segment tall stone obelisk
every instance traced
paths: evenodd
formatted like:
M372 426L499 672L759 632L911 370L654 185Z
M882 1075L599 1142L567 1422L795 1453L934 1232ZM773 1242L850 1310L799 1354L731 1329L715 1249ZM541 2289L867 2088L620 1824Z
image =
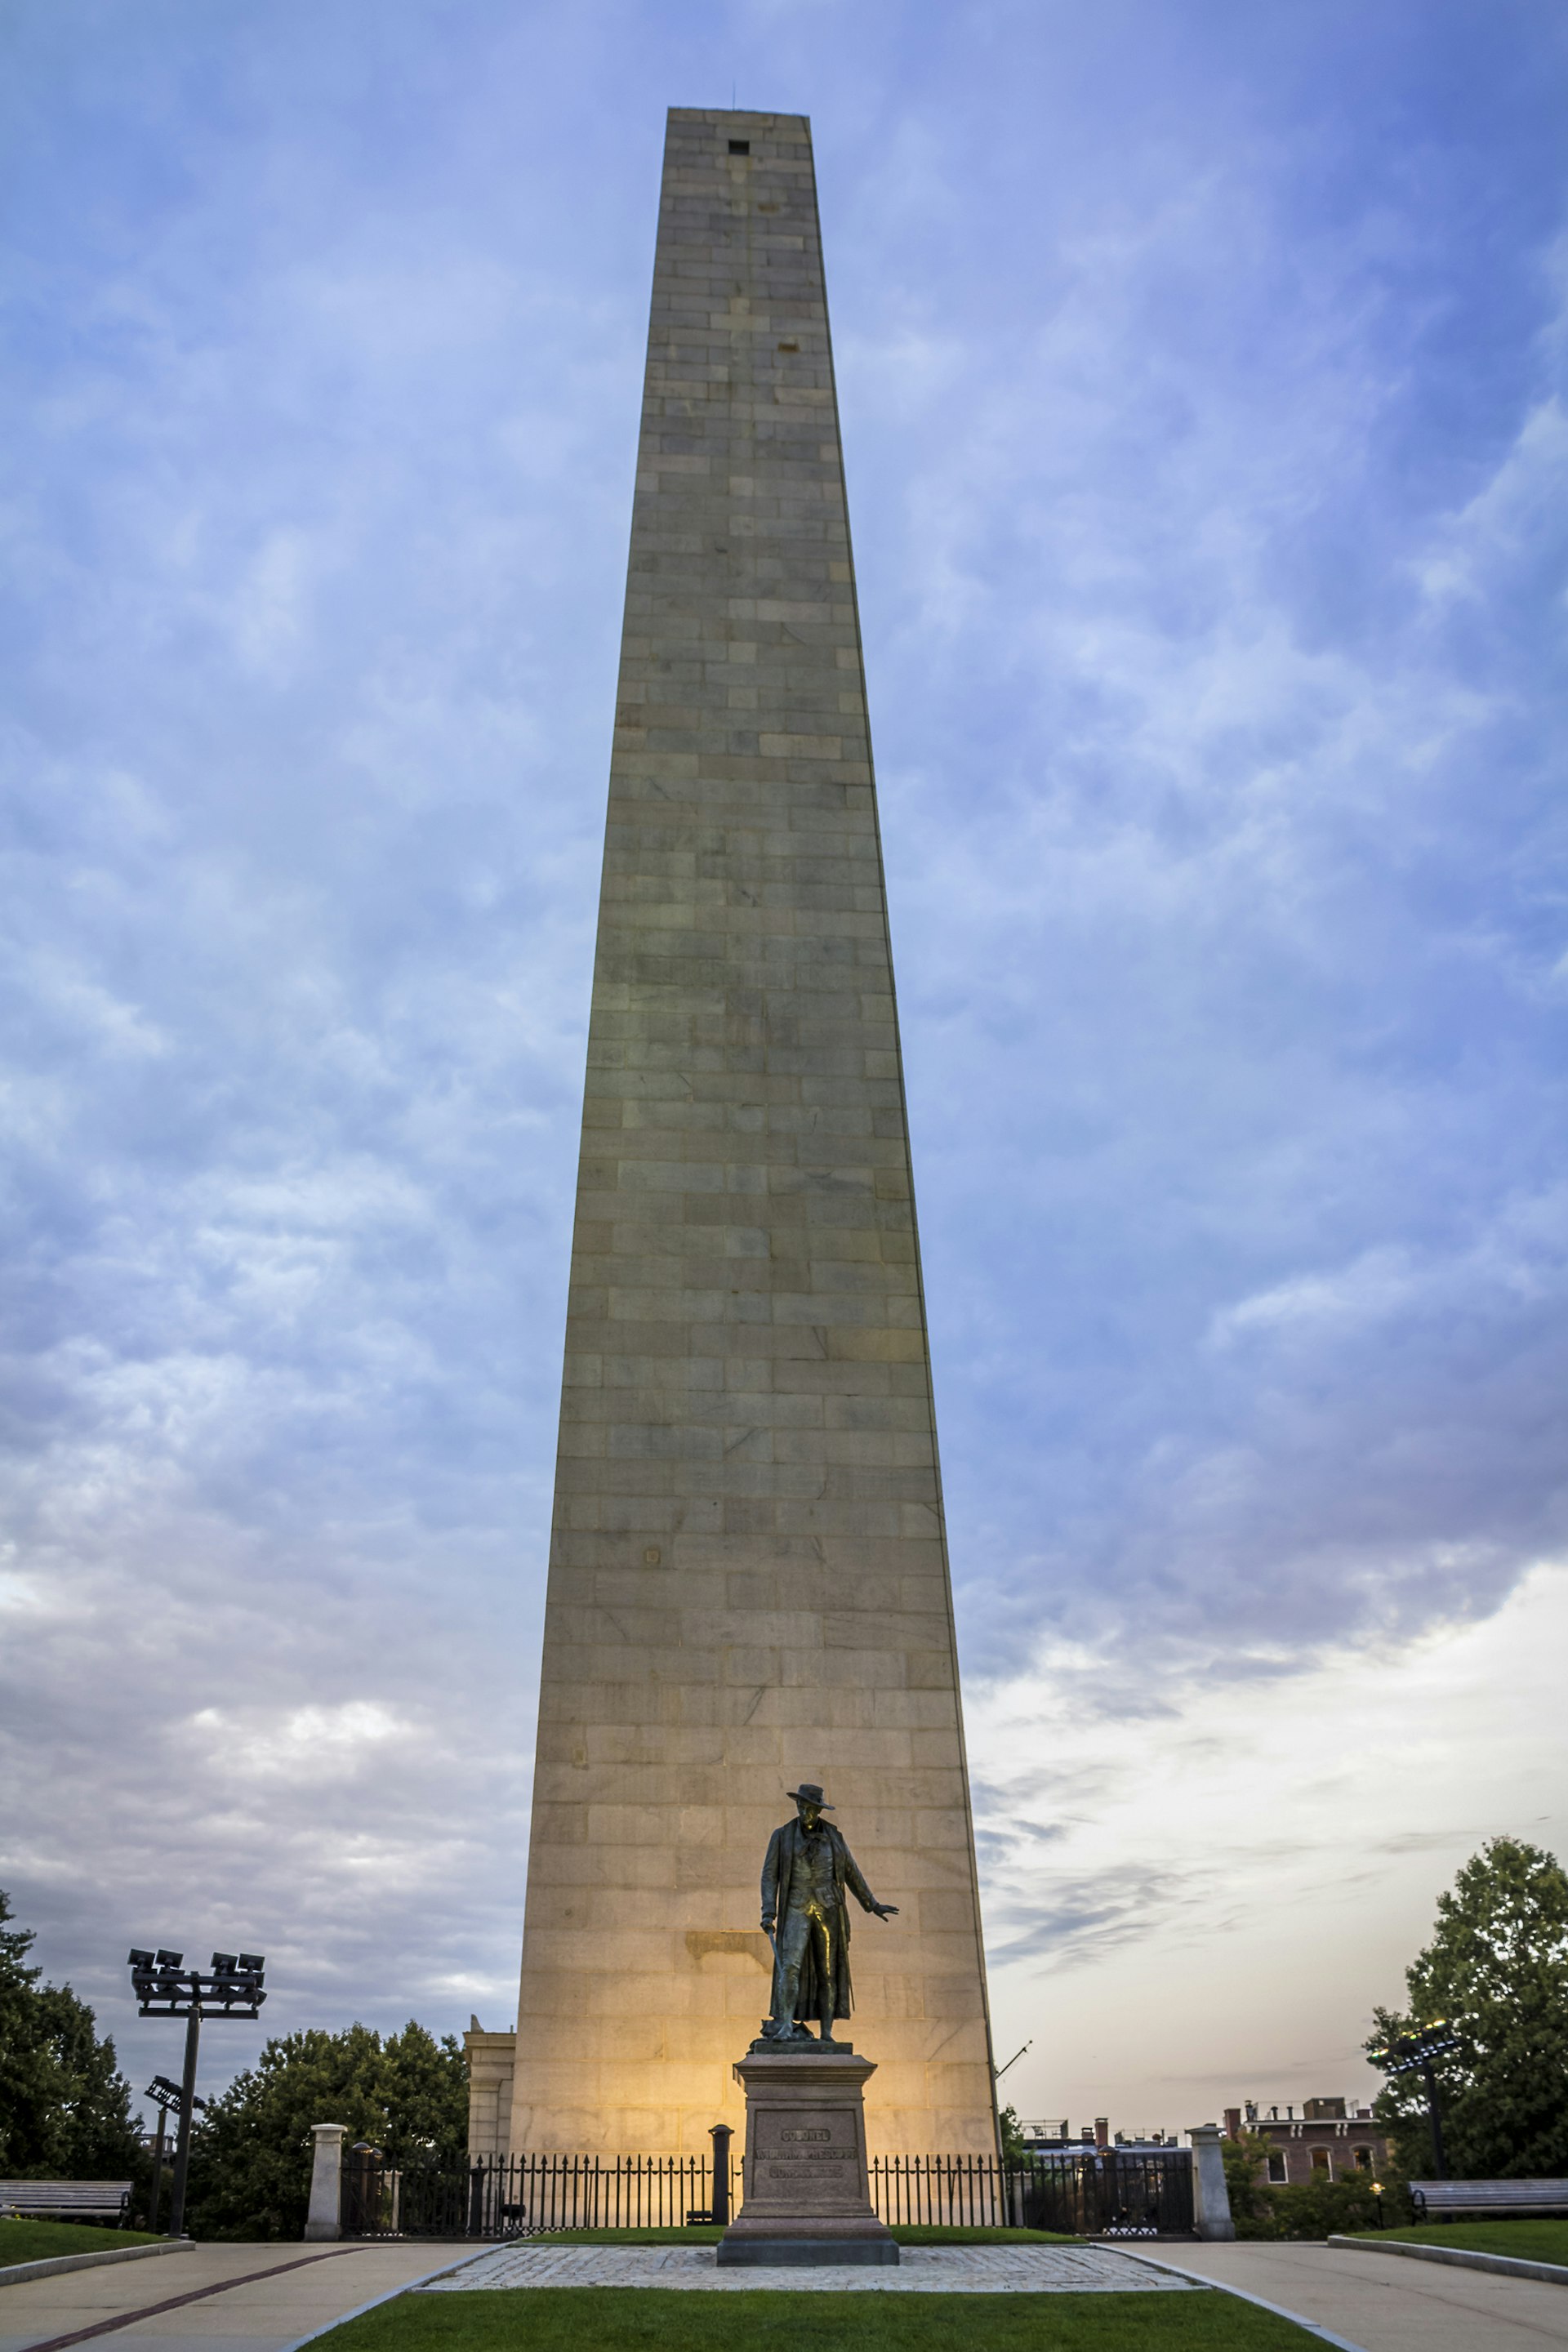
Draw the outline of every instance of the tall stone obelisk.
M866 2113L872 2151L989 2151L994 2128L976 1875L883 881L808 123L795 116L674 110L668 117L605 855L570 1296L510 2129L504 2129L506 2037L481 2035L494 2140L521 2152L708 2153L708 2126L742 2116L731 2070L768 2008L769 1949L759 1927L759 1860L800 1779L825 1783L868 1879L899 1920L854 1917L855 2039L878 2065Z

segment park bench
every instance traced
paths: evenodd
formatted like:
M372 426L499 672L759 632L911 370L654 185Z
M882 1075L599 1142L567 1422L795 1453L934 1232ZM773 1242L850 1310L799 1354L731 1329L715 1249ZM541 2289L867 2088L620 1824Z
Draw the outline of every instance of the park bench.
M125 2180L93 2182L36 2180L0 2180L0 2214L39 2220L99 2222L111 2226L123 2226L128 2213L132 2183Z
M1411 2181L1410 2194L1418 2219L1468 2218L1568 2215L1568 2179L1499 2179L1462 2181Z

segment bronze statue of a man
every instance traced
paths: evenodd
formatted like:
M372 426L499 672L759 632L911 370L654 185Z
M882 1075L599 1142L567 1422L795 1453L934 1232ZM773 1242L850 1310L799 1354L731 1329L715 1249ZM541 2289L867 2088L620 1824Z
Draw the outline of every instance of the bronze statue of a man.
M822 2042L832 2042L834 2020L852 2013L846 1890L868 1911L882 1917L896 1916L898 1906L879 1903L869 1890L839 1830L821 1818L829 1810L820 1785L804 1783L793 1791L798 1816L775 1831L770 1840L762 1876L762 1924L774 1949L772 2012L763 2036L775 2042L811 2041L802 2021L817 2018Z

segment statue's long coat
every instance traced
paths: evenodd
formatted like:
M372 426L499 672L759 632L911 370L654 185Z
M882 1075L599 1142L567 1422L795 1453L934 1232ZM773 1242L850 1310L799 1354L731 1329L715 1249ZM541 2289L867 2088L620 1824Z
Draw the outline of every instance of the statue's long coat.
M847 2017L852 2014L852 1990L848 1963L849 1929L845 1892L852 1892L863 1909L873 1911L876 1903L840 1832L826 1820L820 1825L830 1842L837 1909L830 1923L836 1944L834 2018ZM790 1907L792 1878L806 1835L797 1818L777 1828L770 1840L762 1876L762 1911L763 1918L774 1918L778 1934ZM809 1939L794 2012L797 2021L815 2021L820 2016L816 1938ZM775 1960L773 2015L778 2016L778 1971ZM808 1881L802 1866L802 1895Z

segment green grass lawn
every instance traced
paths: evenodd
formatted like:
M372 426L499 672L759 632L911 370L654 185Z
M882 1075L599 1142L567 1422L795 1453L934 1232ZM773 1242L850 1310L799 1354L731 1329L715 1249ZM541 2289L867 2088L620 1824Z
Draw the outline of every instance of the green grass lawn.
M65 2254L85 2253L156 2242L150 2233L77 2223L19 2219L0 2221L0 2267Z
M749 2352L1306 2352L1314 2339L1291 2324L1218 2292L994 2295L825 2292L541 2289L404 2295L331 2331L311 2352L731 2352L740 2345Z
M720 2226L687 2225L664 2228L575 2230L552 2232L527 2242L532 2243L640 2246L676 2244L717 2244L724 2233ZM948 2226L899 2225L891 2232L900 2244L913 2246L1032 2244L1074 2243L1073 2240L1061 2234L1018 2229Z
M1431 2223L1382 2232L1360 2232L1374 2241L1381 2237L1568 2265L1568 2218L1521 2218Z

